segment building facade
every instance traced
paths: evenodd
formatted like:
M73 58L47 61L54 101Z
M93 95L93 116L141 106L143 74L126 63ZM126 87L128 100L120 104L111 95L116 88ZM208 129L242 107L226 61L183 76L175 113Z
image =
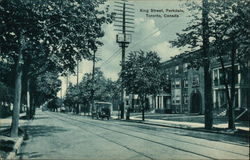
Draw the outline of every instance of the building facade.
M163 89L155 98L156 103L152 103L151 106L159 113L195 113L204 114L205 110L204 83L204 69L200 67L196 69L189 67L190 65L184 61L185 57L190 56L190 54L195 54L199 53L199 51L187 54L183 54L162 63L163 68L166 72L171 85L168 89ZM247 67L243 69L239 63L235 65L236 70L235 79L236 81L235 102L234 106L238 109L249 109L250 103L250 74L250 62ZM215 57L211 62L210 66L212 82L213 106L214 110L222 108L226 109L227 107L226 90L223 78L222 67L218 60ZM230 65L229 58L224 57L225 67L227 71L230 71L231 66ZM230 81L230 72L226 73L226 78Z
M225 78L223 74L222 68L219 62L215 61L214 61L211 66L212 74L212 81L213 89L212 87L213 95L213 105L214 109L225 108L227 107L226 89L225 84L225 80L226 77L226 81L231 82L231 78L230 72L232 68L229 61L225 61L225 69L226 71ZM250 98L250 88L249 84L250 76L249 77L250 70L248 65L245 69L239 63L235 63L235 71L236 73L234 79L235 77L235 96L234 107L237 109L249 109L250 103L249 96ZM230 84L229 85L229 94L231 89Z
M186 54L182 54L162 63L162 68L165 72L167 77L166 78L168 82L166 86L161 89L157 95L152 95L148 96L148 101L149 111L154 109L156 113L192 113L203 114L205 113L204 80L204 71L203 67L193 68L187 62L186 58L195 55L200 54L202 50L199 50L194 52ZM236 89L235 94L235 102L234 106L238 109L250 110L250 59L246 68L242 68L241 64L235 64L235 69L237 74L235 74L236 85L235 86ZM210 67L212 83L213 106L214 110L220 112L220 109L224 109L224 112L227 108L226 90L223 78L223 74L221 65L217 59L213 58L210 62ZM126 108L130 107L136 109L133 111L140 111L140 107L137 95L126 95L126 101L125 106ZM228 57L224 57L224 61L226 70L230 71L231 66ZM226 72L226 78L230 81L231 72Z
M167 89L163 89L156 97L156 104L154 105L156 112L167 113L200 113L200 114L204 113L204 75L203 68L196 69L190 68L188 63L183 63L183 58L188 55L183 55L174 58L168 61L162 63L162 68L166 71L169 81L171 85Z

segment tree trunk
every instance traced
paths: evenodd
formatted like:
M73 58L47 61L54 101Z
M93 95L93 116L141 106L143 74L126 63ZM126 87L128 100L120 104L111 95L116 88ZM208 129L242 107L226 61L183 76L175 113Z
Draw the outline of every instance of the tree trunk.
M18 58L18 61L16 65L16 73L15 88L15 92L14 103L12 119L11 128L11 137L17 137L18 135L19 117L20 109L21 99L22 81L22 64L23 58L22 51L22 47L21 47Z
M231 54L231 68L232 66L231 75L231 98L229 108L228 117L229 115L228 127L229 129L233 129L234 131L235 127L235 118L234 109L235 93L235 57L236 51L235 42L233 42L233 44Z
M211 79L210 66L210 62L208 54L209 54L209 33L208 16L209 8L208 4L208 0L203 0L202 18L203 36L202 34L203 42L203 54L205 59L204 62L204 80L205 86L204 90L205 94L205 128L208 129L212 129L213 123L212 104L212 86Z
M145 96L143 94L142 99L142 121L145 121Z
M31 112L31 118L33 119L35 115L35 110L36 110L36 107L35 107L35 99L34 96L31 97L31 100L32 100L31 109L33 111ZM32 94L33 95L33 94Z
M226 71L223 59L221 55L219 56L221 57L219 57L222 68L223 78L223 82L225 86L226 90L226 95L228 106L229 108L231 100L230 99L229 88L228 81L226 79Z
M30 99L30 80L28 77L27 82L27 106L26 117L29 119L31 119L31 114Z

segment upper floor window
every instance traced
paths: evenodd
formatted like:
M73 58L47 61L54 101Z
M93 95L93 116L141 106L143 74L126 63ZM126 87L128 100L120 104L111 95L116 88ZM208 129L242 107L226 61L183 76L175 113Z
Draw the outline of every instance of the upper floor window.
M181 100L180 102L180 97L176 97L175 104L180 104Z
M217 69L213 71L213 81L215 86L217 86L219 83L219 79L218 70Z
M172 103L173 104L175 104L175 100L173 98Z
M186 79L184 79L183 84L184 82L184 87L187 88L188 86L188 80Z
M180 88L181 86L180 80L178 79L176 80L175 81L175 86L176 88Z
M188 63L184 63L183 66L183 71L186 72L188 71Z
M183 100L184 104L188 104L188 94L184 94L183 96Z
M127 99L126 101L126 105L129 105L129 101Z
M175 69L175 73L178 74L180 69L179 66L176 66Z
M173 81L172 84L172 88L175 88L175 81Z
M193 87L198 86L199 86L199 75L194 75L193 78L193 82L192 80Z
M219 74L218 78L220 79L218 80L220 85L224 85L226 83L231 83L232 81L232 77L231 75L232 71L232 67L226 67L224 72L223 69L219 69L218 71L219 71L218 75ZM239 75L238 69L238 65L236 65L234 71L235 72L234 77L235 83L238 84L239 82L238 74Z

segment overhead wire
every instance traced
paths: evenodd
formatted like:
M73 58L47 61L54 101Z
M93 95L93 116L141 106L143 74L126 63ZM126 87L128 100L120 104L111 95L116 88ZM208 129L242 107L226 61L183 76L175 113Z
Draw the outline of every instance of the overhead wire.
M129 50L130 48L130 50L140 43L147 39L151 37L156 33L162 30L177 19L178 18L176 18L172 19L172 20L165 24L161 27L160 28L160 29L154 31L145 37L143 39L139 40L133 44L134 45L128 47ZM102 67L108 64L112 61L111 59L114 55L115 57L117 56L121 53L119 51L122 49L118 49L118 50L114 52L115 53L111 55L106 61L102 63L99 67ZM183 13L181 14L179 15L181 15L185 14Z

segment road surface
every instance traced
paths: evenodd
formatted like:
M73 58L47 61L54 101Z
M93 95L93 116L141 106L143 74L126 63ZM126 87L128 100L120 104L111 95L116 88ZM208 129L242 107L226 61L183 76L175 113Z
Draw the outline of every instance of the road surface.
M88 117L72 115L60 113L38 111L35 119L26 127L29 138L24 144L19 155L20 159L28 159L32 158L43 159L75 159L98 160L104 160L113 159L117 160L122 159L136 160L145 159L157 160L174 159L249 159L249 144L247 139L220 134L202 132L180 129L147 125L123 121L113 120L93 120Z

